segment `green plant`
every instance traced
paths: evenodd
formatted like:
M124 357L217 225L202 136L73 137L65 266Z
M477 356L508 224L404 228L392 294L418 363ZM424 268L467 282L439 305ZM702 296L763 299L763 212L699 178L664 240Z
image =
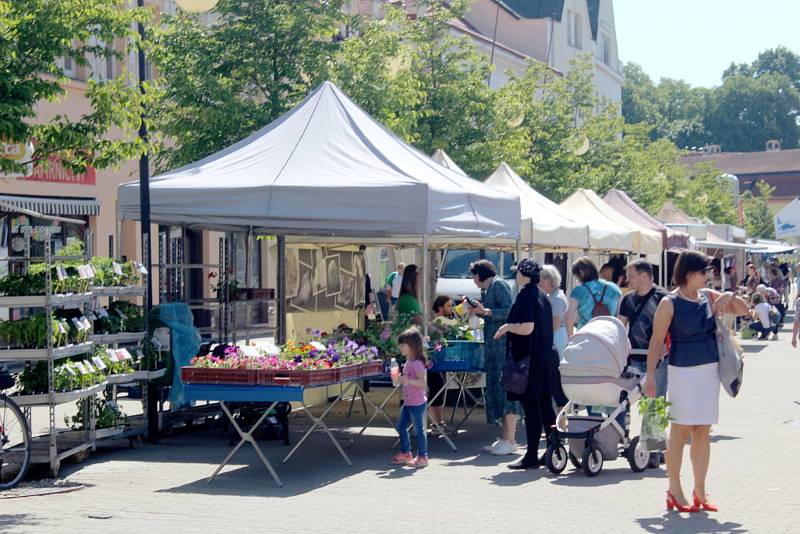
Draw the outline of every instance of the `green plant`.
M671 419L669 412L669 407L672 403L667 401L666 397L661 396L653 398L643 396L638 402L638 407L641 415L651 417L656 424L658 429L662 431L666 429Z
M47 319L45 314L37 314L29 317L13 321L0 321L0 336L6 345L18 348L43 348L47 346ZM59 331L57 319L53 319L52 327L53 337L53 346L60 346L68 340L66 336Z
M118 426L127 424L128 418L121 410L115 402L95 397L92 407L94 411L95 425L95 429L112 428ZM83 400L79 400L76 404L77 412L74 416L65 416L65 424L69 425L73 429L80 429L85 428Z

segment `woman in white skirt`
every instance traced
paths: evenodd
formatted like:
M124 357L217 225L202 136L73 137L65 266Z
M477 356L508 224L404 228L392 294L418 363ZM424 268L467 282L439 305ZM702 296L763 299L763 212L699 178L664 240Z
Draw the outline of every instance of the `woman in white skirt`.
M697 251L682 251L675 264L674 281L678 288L660 302L655 315L653 333L649 346L645 393L651 397L655 396L655 371L667 333L670 337L670 351L668 373L668 399L671 403L670 412L672 419L666 457L669 486L667 494L667 510L676 509L681 512L716 511L716 506L708 502L705 487L710 455L710 427L718 422L720 381L718 371L718 355L715 333L716 327L715 316L723 314L747 315L748 307L744 300L730 292L722 293L706 289L707 275L712 270L709 257ZM692 504L683 494L680 477L684 446L690 436L694 486Z

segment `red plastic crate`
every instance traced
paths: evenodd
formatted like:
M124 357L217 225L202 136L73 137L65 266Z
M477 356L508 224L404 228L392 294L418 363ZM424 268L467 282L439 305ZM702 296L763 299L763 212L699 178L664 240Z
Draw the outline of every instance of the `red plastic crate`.
M307 371L287 370L280 370L271 369L267 370L258 370L256 376L256 384L260 385L295 386L295 387L308 385L309 374Z
M185 383L206 384L252 385L256 384L256 371L245 369L203 368L187 367L181 367L181 381Z
M368 377L381 376L384 372L384 363L381 359L376 361L370 361L363 364L361 376Z
M308 375L308 385L323 385L335 383L339 381L340 373L340 368L331 368L329 369L316 369L300 372L306 373Z
M363 363L359 363L357 364L352 364L345 366L339 368L339 381L351 381L360 378L362 375Z

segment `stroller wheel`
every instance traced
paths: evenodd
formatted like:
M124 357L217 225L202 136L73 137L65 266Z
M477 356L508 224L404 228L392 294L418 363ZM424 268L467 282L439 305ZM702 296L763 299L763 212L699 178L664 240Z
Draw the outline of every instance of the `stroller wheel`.
M626 451L626 457L633 472L643 472L648 467L649 459L649 453L643 450L643 449L640 445L640 438L637 436L632 439L628 448Z
M550 471L555 474L559 474L563 472L567 464L567 452L563 445L559 445L556 447L550 445L546 450L544 457L545 464Z
M603 466L603 457L601 452L590 445L584 451L581 461L584 472L588 477L593 477L599 474Z
M579 459L570 451L569 454L569 459L573 466L577 469L581 469L582 467L581 460Z

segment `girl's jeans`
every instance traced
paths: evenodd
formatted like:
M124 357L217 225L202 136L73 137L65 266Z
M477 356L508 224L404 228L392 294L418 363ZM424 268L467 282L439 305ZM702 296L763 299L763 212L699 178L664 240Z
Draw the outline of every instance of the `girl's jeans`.
M399 420L396 428L400 438L400 448L402 453L409 453L411 449L408 427L411 422L414 428L417 439L418 451L418 456L428 457L427 442L427 438L425 428L426 404L422 404L417 406L409 406L404 404L401 409Z

